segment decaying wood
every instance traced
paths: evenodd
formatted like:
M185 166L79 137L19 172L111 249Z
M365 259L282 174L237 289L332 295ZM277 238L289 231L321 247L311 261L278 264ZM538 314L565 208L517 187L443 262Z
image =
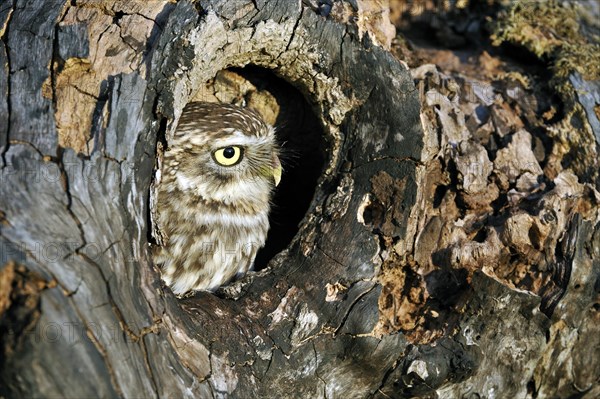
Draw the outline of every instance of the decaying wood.
M379 45L398 53L411 51L393 47L386 2L334 2L332 7L316 2L199 1L191 2L18 1L0 7L0 149L2 155L0 211L0 395L59 397L411 397L415 396L550 397L598 393L600 226L597 159L572 155L584 145L586 154L597 154L600 135L591 111L597 107L597 86L576 74L571 77L574 86L589 88L591 94L578 94L560 120L538 89L519 87L518 73L498 78L505 61L486 52L462 73L446 66L458 63L449 53L420 54L438 64L399 60ZM153 241L151 188L160 147L167 145L184 105L191 99L251 103L275 124L295 117L291 91L259 86L240 69L251 64L293 85L308 103L317 121L296 141L317 140L316 122L322 130L325 162L310 205L295 237L265 268L213 294L203 293L179 301L163 286L148 253Z

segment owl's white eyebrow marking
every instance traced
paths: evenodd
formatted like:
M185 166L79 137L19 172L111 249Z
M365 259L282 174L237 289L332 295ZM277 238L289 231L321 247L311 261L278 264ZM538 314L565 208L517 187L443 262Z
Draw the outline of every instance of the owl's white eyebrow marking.
M264 136L249 136L241 132L236 130L230 137L216 139L211 142L212 145L218 147L230 145L247 145L268 144L272 143L274 139L272 132L269 132L269 134Z
M272 142L272 138L268 137L262 137L247 136L243 137L234 137L230 138L213 140L210 144L216 148L232 145L236 145L243 146L253 145L268 144Z

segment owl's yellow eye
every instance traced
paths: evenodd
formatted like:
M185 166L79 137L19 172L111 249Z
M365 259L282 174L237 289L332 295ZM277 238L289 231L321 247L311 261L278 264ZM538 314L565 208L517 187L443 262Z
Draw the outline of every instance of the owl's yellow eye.
M241 161L243 153L243 149L238 146L226 146L228 147L221 148L213 152L213 158L219 165L226 166L231 166L235 165Z

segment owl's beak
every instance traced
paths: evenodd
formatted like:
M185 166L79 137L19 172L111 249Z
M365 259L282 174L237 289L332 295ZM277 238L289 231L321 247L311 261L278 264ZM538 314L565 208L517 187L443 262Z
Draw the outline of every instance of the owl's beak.
M272 158L272 173L274 181L275 186L278 186L281 180L282 172L282 167L279 159L277 155L278 154L273 153Z

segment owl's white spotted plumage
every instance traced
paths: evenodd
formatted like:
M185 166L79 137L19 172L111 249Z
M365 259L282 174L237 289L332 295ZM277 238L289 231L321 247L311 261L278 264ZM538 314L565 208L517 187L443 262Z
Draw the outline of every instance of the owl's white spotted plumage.
M256 112L230 105L193 102L185 107L173 137L164 155L160 181L157 190L157 223L164 237L163 245L155 251L155 262L161 265L163 279L178 296L192 290L214 290L236 276L245 274L252 265L258 249L264 245L269 227L268 215L273 187L278 184L281 174L277 145L273 128L265 123Z

